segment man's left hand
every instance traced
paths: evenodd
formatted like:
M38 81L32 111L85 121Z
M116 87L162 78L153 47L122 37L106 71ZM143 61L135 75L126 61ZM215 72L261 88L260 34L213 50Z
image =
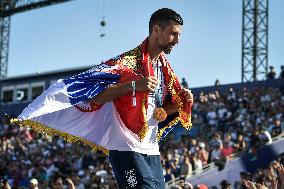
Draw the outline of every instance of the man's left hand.
M184 95L188 103L189 101L192 105L193 101L193 93L192 95L191 90L185 88L181 89L178 93L180 95Z

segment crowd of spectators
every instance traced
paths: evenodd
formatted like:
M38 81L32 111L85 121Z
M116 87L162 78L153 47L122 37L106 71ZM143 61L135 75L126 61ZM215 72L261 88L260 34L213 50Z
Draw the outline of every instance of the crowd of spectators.
M210 186L210 187L205 184L201 184L193 185L189 182L183 179L179 180L179 182L175 185L169 188L174 189L218 189L216 188L225 189L233 189L231 188L240 189L282 189L284 186L284 167L283 165L284 161L284 157L282 154L278 159L271 162L267 168L263 169L259 168L255 173L244 172L240 172L240 180L235 182L236 183L230 183L229 181L225 180L220 181L219 185L217 186Z
M95 189L99 188L106 189L116 189L116 183L112 173L112 170L108 161L107 156L99 152L94 153L86 146L79 144L73 144L64 142L63 139L58 138L36 133L17 126L12 126L4 123L1 124L0 134L1 138L0 155L0 176L3 182L4 180L8 181L13 188L27 188L32 186L34 182L38 182L39 188L46 189L61 189L64 185L69 186L68 189L72 189L72 183L76 189Z
M279 88L258 88L251 90L244 89L236 91L231 87L227 93L221 94L217 91L206 94L202 93L195 100L193 111L193 125L199 129L197 136L191 136L185 135L180 138L175 140L173 136L166 139L161 146L161 152L162 162L165 169L165 177L166 181L171 181L181 176L189 179L193 173L197 174L210 163L214 163L221 169L225 166L225 162L231 158L232 154L238 154L249 153L252 161L257 158L256 153L258 148L264 145L272 143L273 138L282 136L284 127L284 95Z
M272 142L272 138L282 136L284 118L283 114L284 110L284 94L277 88L259 88L251 90L235 90L231 88L227 93L221 94L217 91L210 93L200 93L200 95L195 97L192 118L194 127L198 129L198 135L189 137L187 132L177 140L173 134L169 136L162 143L160 149L165 178L166 182L171 181L178 177L182 176L187 180L193 173L197 174L202 171L202 168L208 164L214 162L222 168L226 160L234 153L250 153L254 159L256 150L261 146ZM2 181L7 180L13 188L27 188L38 185L35 187L53 189L65 185L69 188L87 189L104 188L108 189L117 188L113 173L106 155L98 152L94 153L87 147L77 144L65 143L62 139L41 134L12 125L12 126L3 120L0 126L0 175Z
M271 162L269 166L265 169L259 169L253 174L245 172L241 172L240 175L241 179L240 181L233 184L237 189L254 189L258 188L263 189L279 189L283 188L284 184L284 169L283 165L284 161L283 156L278 159ZM222 181L228 184L226 185L230 185L232 184L227 181Z

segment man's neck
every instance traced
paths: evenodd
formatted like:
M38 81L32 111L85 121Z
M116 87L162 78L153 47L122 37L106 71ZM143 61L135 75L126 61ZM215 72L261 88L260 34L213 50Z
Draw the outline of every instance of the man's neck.
M161 52L162 52L157 46L156 40L151 36L148 37L148 42L147 51L149 52L150 60L153 63L157 62L157 58L158 59Z

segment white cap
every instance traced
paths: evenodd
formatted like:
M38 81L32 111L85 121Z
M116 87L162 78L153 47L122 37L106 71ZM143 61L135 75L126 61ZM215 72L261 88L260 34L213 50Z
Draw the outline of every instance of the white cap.
M204 148L205 147L205 143L201 142L199 142L199 147Z
M36 185L38 185L38 180L34 178L30 180L30 183Z

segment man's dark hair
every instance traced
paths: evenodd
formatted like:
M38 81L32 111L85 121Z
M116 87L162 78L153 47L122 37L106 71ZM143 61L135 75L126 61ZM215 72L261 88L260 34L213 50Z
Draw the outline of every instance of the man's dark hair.
M154 24L160 26L163 30L167 24L171 21L177 22L178 24L183 25L183 20L181 16L173 10L172 9L164 8L163 8L158 10L152 14L149 23L149 32L151 35Z

